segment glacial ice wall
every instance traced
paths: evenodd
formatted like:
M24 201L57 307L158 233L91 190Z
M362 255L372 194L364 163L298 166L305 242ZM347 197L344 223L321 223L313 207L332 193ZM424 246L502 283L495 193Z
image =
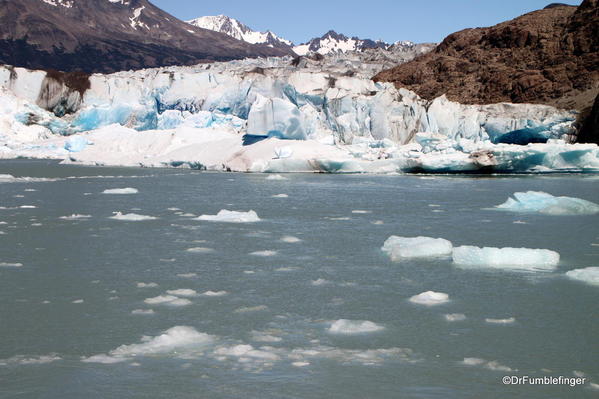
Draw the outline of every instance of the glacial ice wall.
M44 72L0 66L0 87L28 104L13 116L19 123L43 126L55 134L68 135L117 124L140 131L177 128L182 125L203 128L218 125L232 126L242 133L288 139L327 139L344 145L365 140L389 140L398 145L412 143L417 132L426 132L440 134L452 140L463 138L475 141L490 141L494 143L525 144L561 138L571 133L575 114L547 106L523 104L499 104L479 106L457 104L441 97L429 103L412 92L376 82L345 65L323 67L312 64L295 67L288 58L250 60L185 67L164 68L90 76L90 88L83 94L50 85ZM72 109L72 114L59 117L45 109L55 104L63 104L59 110Z

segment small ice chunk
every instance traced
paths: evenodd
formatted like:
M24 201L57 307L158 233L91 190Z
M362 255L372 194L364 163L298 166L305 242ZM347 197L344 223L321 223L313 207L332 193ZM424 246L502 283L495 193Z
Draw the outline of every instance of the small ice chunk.
M599 213L599 204L594 203L583 199L562 196L556 197L547 193L530 191L528 192L518 192L513 195L514 198L510 198L504 203L495 207L495 209L515 212L538 213L553 215L591 215Z
M139 288L153 288L158 287L158 284L153 282L149 283L139 282L135 285Z
M345 334L349 335L354 334L360 334L380 331L384 329L384 327L375 323L370 321L354 320L341 319L332 323L328 331L333 334Z
M466 320L466 316L463 314L458 313L456 314L445 314L444 317L446 321L451 322L463 321Z
M310 365L310 363L308 362L291 362L292 366L297 367L306 367Z
M281 175L278 174L275 174L267 176L266 180L287 180L287 178Z
M436 292L432 291L427 291L411 297L409 302L422 305L431 306L443 304L449 301L449 296L445 293Z
M154 310L150 309L146 310L142 309L136 309L131 312L131 313L135 315L151 315L155 313Z
M186 250L187 252L198 253L211 253L215 252L215 250L211 248L203 247L193 247L195 248L190 248Z
M330 283L331 282L325 279L320 278L316 280L314 280L310 283L314 286L320 286L325 285Z
M465 358L461 363L467 366L472 366L483 367L488 369L494 371L510 372L514 370L509 367L503 365L496 361L488 361L484 359L478 358Z
M298 243L302 241L302 240L294 236L283 236L280 241L287 243Z
M500 319L487 318L484 320L488 323L493 324L511 324L515 323L516 319L514 317L510 317L512 318Z
M251 210L247 212L234 211L224 210L220 210L217 215L202 215L195 220L208 221L218 222L233 223L246 223L259 222L260 219L255 211Z
M175 290L167 290L167 294L180 297L194 297L198 296L198 294L195 290L191 289L177 289Z
M177 274L178 277L187 278L194 278L198 276L198 274L196 273L180 273L182 274Z
M162 295L157 297L149 298L145 299L144 302L151 305L156 304L163 304L175 306L184 306L189 305L193 302L187 299L181 298L171 295Z
M74 304L79 304L84 303L84 300L82 299L78 299L71 302Z
M587 267L589 268L571 270L566 273L566 276L571 279L587 283L588 284L595 285L599 286L599 267Z
M102 194L121 195L137 194L138 190L137 189L128 187L129 188L120 188L110 189L104 190Z
M0 262L0 267L11 268L18 268L23 267L23 264L21 263L12 263Z
M482 248L471 246L462 246L454 249L453 254L453 262L459 266L507 269L534 271L547 271L554 270L557 266L560 260L560 254L551 250L541 249L515 248L492 248L488 247Z
M158 219L158 218L150 216L135 214L135 213L126 214L122 214L121 212L115 212L114 216L110 217L110 219L112 219L122 221L143 221L154 220Z
M408 237L390 236L385 242L382 249L394 261L399 261L408 258L420 258L441 257L451 255L453 247L451 242L441 238L419 237Z
M88 219L92 217L91 215L77 214L73 214L69 216L64 216L60 217L60 219L65 220L83 220Z
M273 195L272 198L286 198L290 197L286 194L276 194L278 195Z
M36 209L37 207L38 206L28 205L23 205L18 208L25 209Z
M352 210L352 214L368 214L372 213L372 211L366 210Z
M226 291L207 291L202 294L203 296L214 297L218 297L227 295L229 293Z
M277 251L269 250L265 250L261 251L256 251L249 254L253 256L265 257L269 257L277 255L278 253Z

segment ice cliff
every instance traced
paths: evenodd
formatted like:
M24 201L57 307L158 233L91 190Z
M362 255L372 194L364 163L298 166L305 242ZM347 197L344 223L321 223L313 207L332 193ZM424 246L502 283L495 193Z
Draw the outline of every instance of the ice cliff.
M20 68L0 67L0 157L50 157L90 164L162 166L187 166L207 169L276 172L302 171L351 172L512 172L599 171L598 146L566 144L573 132L574 113L540 105L520 104L462 105L440 97L432 101L423 100L414 93L387 83L375 83L369 78L384 66L348 54L344 57L327 57L323 60L280 58L236 61L184 67L173 67L90 76L86 87L82 89L41 71L31 71Z

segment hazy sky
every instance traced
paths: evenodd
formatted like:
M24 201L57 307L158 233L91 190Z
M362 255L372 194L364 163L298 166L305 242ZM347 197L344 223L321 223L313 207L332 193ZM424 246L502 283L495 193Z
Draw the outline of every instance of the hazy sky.
M186 20L201 16L224 14L237 19L256 30L270 30L277 34L298 44L319 36L331 29L349 36L357 36L362 38L381 39L390 42L401 40L411 40L417 42L438 42L451 33L465 28L485 26L489 26L546 6L552 0L374 0L301 0L292 2L280 0L149 0L163 9L181 19ZM582 1L557 0L563 3L579 5Z

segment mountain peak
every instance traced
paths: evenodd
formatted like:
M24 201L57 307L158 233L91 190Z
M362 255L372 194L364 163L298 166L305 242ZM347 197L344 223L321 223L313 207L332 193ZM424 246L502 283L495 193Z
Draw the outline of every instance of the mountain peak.
M291 50L292 42L279 37L270 31L260 32L252 29L246 25L235 19L224 15L219 15L215 16L203 16L186 22L197 27L222 33L239 40L254 44L263 44L270 47Z

